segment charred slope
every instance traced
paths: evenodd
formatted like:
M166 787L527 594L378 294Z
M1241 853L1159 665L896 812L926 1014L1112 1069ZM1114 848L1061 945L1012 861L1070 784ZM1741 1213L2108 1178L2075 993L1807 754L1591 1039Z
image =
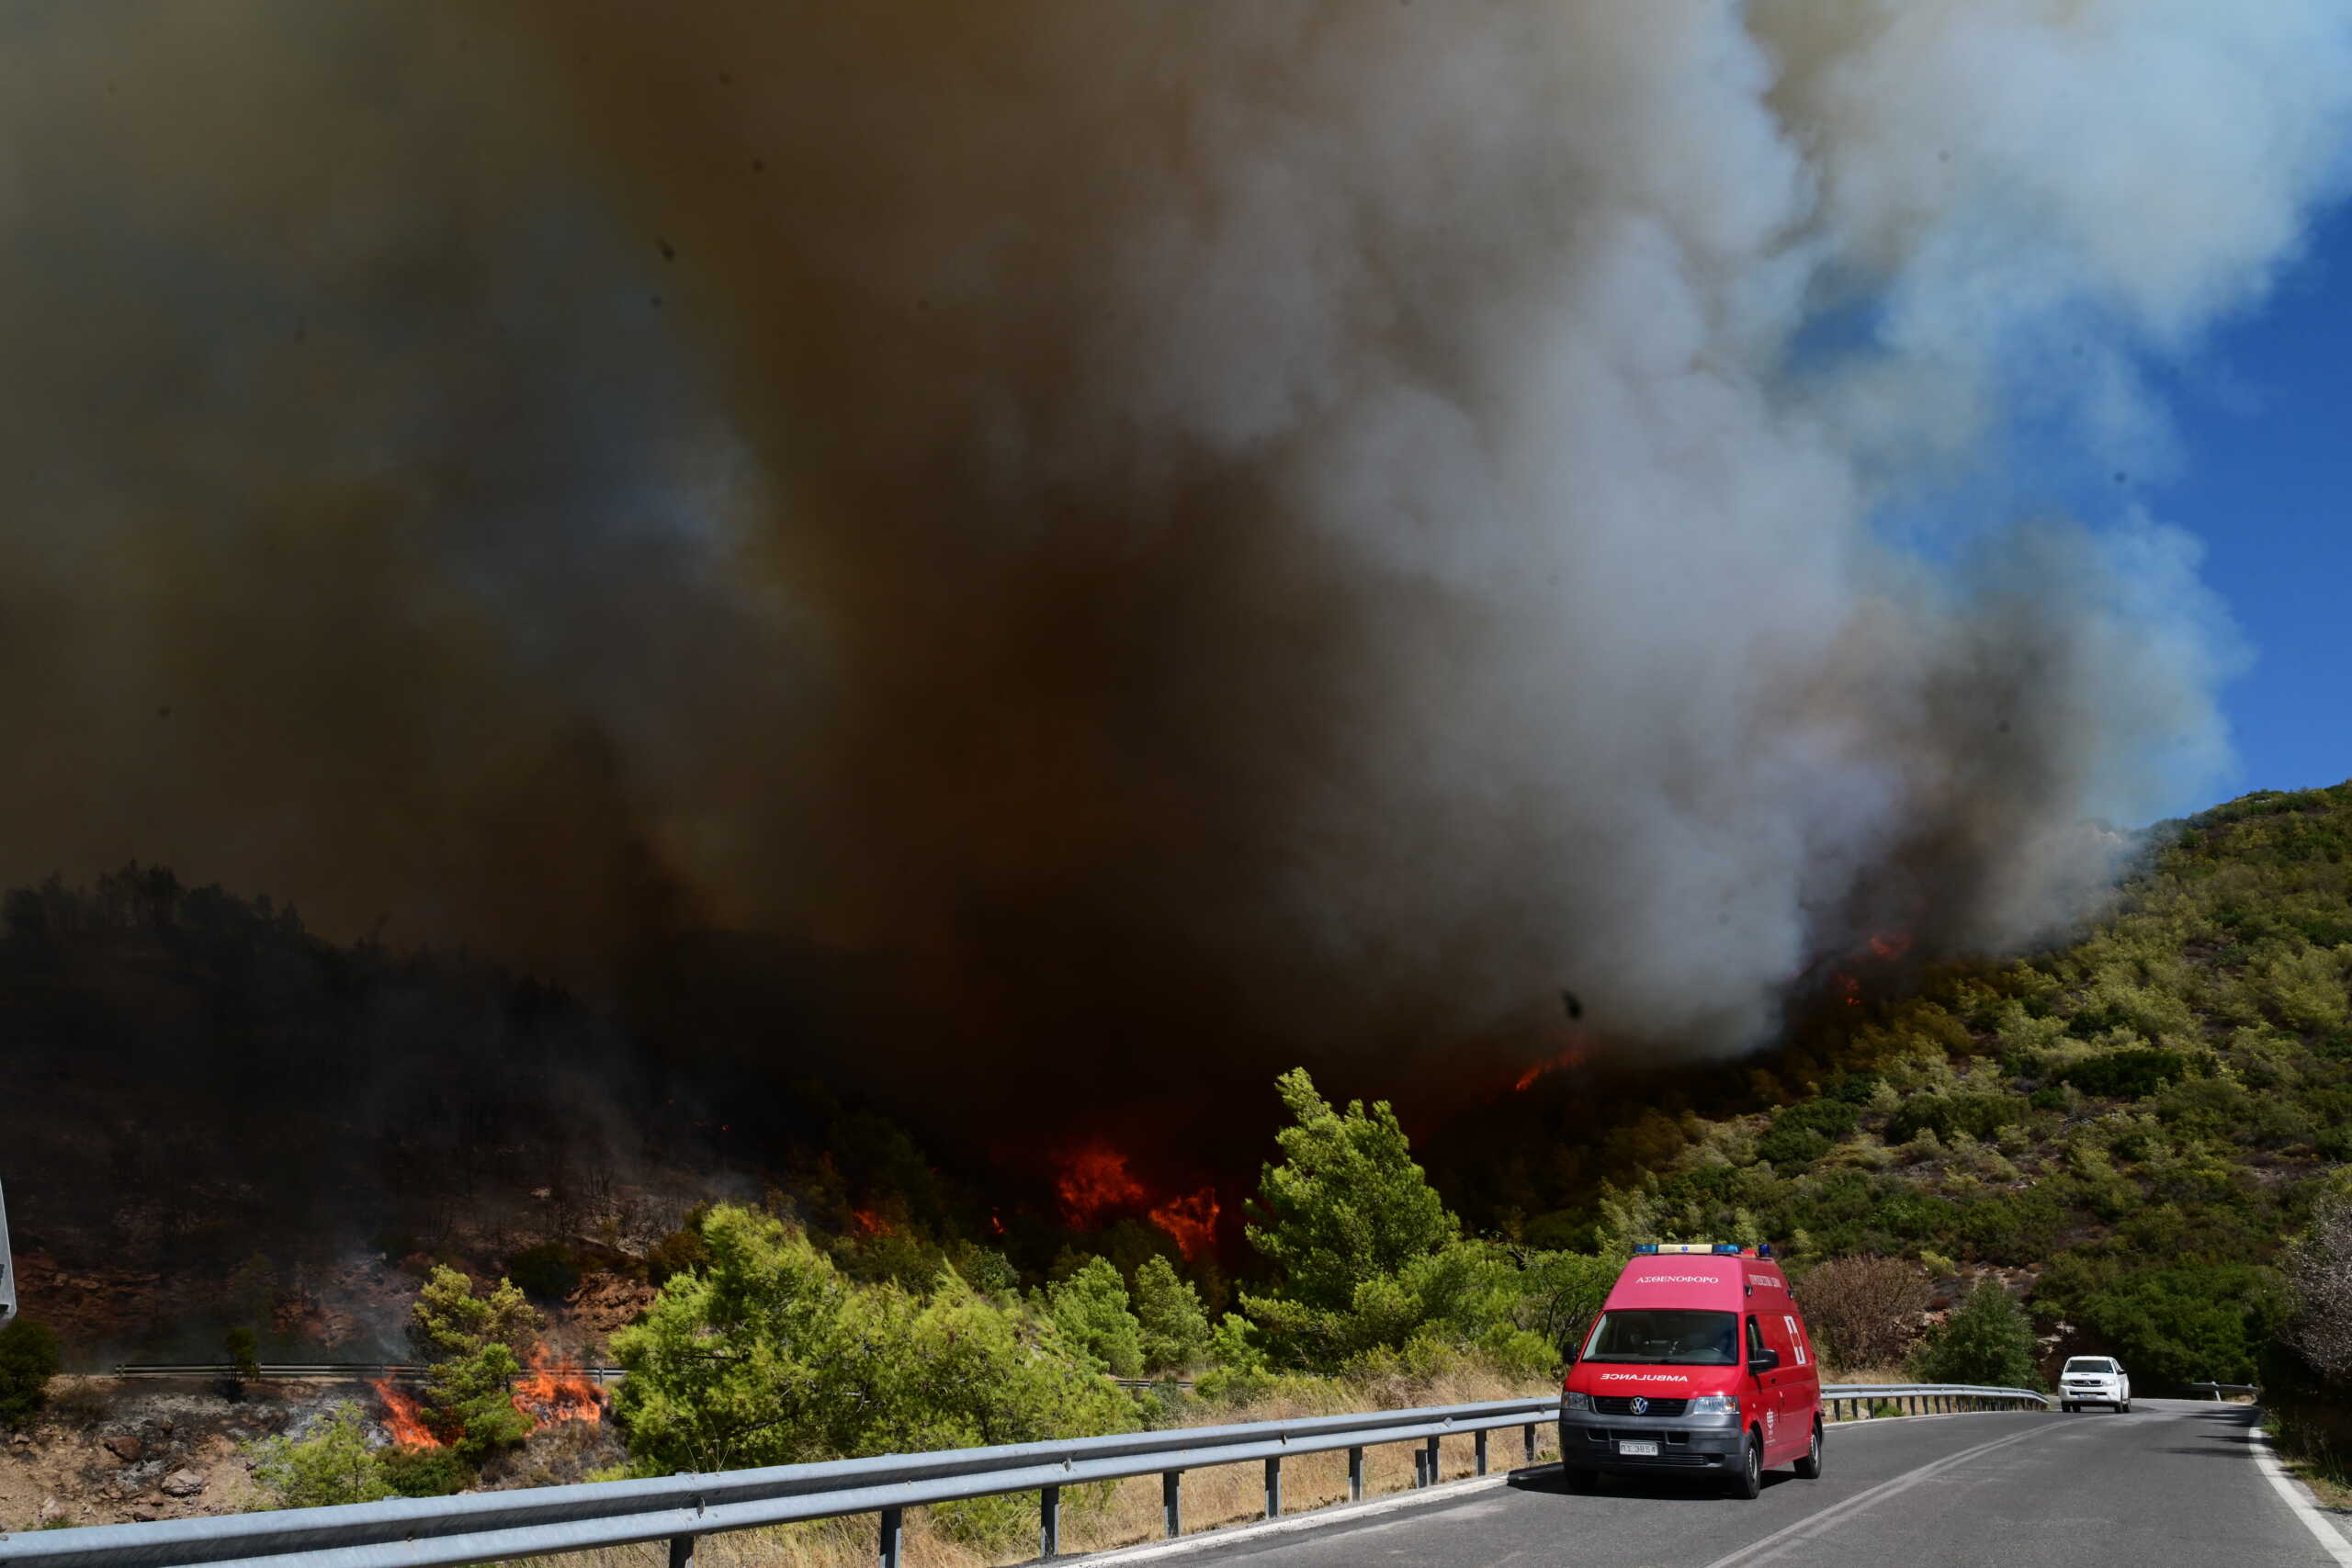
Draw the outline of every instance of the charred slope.
M179 884L169 871L130 867L82 892L55 883L7 894L0 939L0 1036L10 1066L0 1125L20 1240L84 1267L126 1260L197 1280L260 1249L291 1260L394 1233L430 1238L447 1232L466 1205L491 1207L537 1186L569 1192L645 1161L649 1149L697 1162L714 1154L692 1100L630 1041L570 996L459 955L402 954L368 942L342 947L308 933L293 908Z

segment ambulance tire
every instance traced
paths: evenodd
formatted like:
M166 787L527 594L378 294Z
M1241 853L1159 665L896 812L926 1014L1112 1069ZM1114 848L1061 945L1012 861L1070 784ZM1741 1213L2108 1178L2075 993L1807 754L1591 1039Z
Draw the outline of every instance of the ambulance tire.
M2076 1412L2078 1407L2075 1404L2068 1402L2062 1402L2061 1408L2063 1413L2072 1414Z
M1763 1450L1760 1435L1751 1429L1742 1451L1740 1468L1730 1483L1729 1493L1734 1497L1745 1500L1752 1500L1759 1495L1762 1488Z
M1602 1489L1600 1472L1590 1467L1564 1467L1563 1472L1565 1489L1572 1495L1588 1495L1597 1494Z
M1823 1430L1817 1419L1813 1427L1811 1448L1808 1454L1795 1462L1794 1471L1799 1479L1816 1480L1821 1477L1824 1445Z

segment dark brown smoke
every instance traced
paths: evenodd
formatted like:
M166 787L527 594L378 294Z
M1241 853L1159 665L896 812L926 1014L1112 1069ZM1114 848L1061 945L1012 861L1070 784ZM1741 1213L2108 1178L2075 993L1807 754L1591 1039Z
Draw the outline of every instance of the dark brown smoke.
M150 858L298 900L325 926L485 947L750 1043L821 1035L871 1065L919 1057L970 1087L1040 1079L1096 1104L1288 1064L1550 1054L1565 984L1597 1037L1651 1055L1730 1051L1765 1035L1792 976L1894 925L1934 952L2018 942L2086 908L2115 845L2084 824L2173 806L2226 751L2211 700L2227 644L2180 539L2143 518L1892 542L1873 520L1994 454L2022 381L2105 451L2162 445L2135 364L2259 290L2299 231L2345 110L2342 26L2283 5L2200 53L2205 20L2119 6L1939 7L944 4L628 6L587 1L502 10L157 8L147 29L104 28L68 8L17 21L4 328L15 385L4 455L23 489L0 584L0 720L30 742L0 781L11 872ZM2113 206L2119 180L2201 194L2226 221L2181 225ZM2054 73L2075 83L2080 125L2003 85ZM1826 348L1807 329L1859 301L1879 328ZM2185 156L2174 130L2184 94L2223 127ZM2072 383L2043 376L2059 335L2092 346Z

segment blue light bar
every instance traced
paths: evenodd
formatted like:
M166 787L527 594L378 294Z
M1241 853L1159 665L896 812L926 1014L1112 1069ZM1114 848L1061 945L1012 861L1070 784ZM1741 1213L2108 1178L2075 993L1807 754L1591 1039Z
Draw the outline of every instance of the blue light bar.
M1657 1253L1659 1246L1656 1243L1643 1243L1634 1245L1633 1250L1635 1255L1650 1255Z
M1758 1244L1757 1250L1757 1256L1760 1258L1770 1258L1775 1256L1771 1246L1768 1243Z
M1740 1254L1743 1248L1737 1244L1716 1244L1713 1249L1714 1254L1720 1256L1736 1256Z

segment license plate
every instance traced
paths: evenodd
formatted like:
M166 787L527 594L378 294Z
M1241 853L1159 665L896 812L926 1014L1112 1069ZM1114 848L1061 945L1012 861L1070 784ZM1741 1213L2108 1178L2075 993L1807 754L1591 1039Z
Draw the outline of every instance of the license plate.
M1659 1444L1654 1441L1621 1440L1617 1446L1617 1454L1626 1457L1657 1457L1659 1453Z

